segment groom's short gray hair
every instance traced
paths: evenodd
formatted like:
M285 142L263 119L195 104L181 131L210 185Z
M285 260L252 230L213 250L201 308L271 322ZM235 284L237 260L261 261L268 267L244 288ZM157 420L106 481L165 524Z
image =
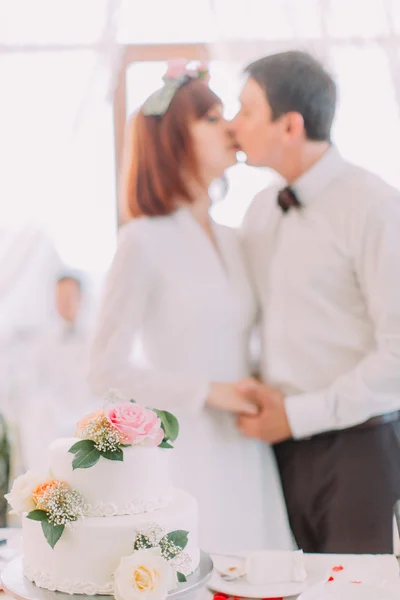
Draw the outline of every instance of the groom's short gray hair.
M331 75L326 71L321 63L310 54L302 51L289 51L267 56L252 63L246 67L245 72L256 81L265 91L272 113L274 121L287 112L299 112L303 117L306 134L308 139L316 141L329 141L331 129L336 107L336 85Z

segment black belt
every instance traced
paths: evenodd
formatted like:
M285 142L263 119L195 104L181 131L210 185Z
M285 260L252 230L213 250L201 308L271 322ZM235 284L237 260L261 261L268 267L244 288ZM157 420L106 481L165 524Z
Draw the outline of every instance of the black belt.
M371 418L364 422L348 428L341 429L324 432L305 438L301 438L306 440L315 439L333 435L342 432L350 432L359 430L368 429L394 422L400 421L400 411L393 411L395 412L388 413Z
M361 429L365 429L382 425L393 422L400 421L400 411L396 411L389 413L385 414L374 417L364 422L350 428L350 429L354 430Z

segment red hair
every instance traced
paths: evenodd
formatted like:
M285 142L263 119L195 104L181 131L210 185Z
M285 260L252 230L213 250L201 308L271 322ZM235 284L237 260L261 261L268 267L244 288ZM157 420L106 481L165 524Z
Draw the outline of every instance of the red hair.
M130 217L168 215L176 209L176 197L182 197L189 203L193 201L184 183L184 173L199 179L197 164L189 129L190 123L204 117L210 109L222 101L200 80L191 80L178 89L167 111L162 117L145 116L140 110L129 123L126 129L120 190L122 202Z

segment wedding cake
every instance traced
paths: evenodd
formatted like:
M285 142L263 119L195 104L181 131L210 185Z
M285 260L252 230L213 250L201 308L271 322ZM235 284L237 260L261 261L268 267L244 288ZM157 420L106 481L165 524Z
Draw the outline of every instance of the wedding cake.
M198 514L196 500L187 492L176 489L171 485L169 468L170 454L179 429L177 419L169 412L145 408L135 402L115 401L79 421L74 438L55 440L50 446L50 472L45 475L30 471L16 479L7 498L14 512L22 515L24 575L39 587L68 593L114 595L119 600L131 600L149 592L159 599L164 597L198 567L200 556L198 544Z

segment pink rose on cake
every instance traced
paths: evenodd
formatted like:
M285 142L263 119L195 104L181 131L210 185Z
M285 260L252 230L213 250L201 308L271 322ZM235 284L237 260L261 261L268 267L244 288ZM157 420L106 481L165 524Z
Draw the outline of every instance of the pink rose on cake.
M104 412L108 421L118 432L123 443L134 445L140 444L152 447L158 446L162 441L164 437L164 432L161 426L161 421L155 412L140 405L132 402L124 402L117 404L110 404L104 408Z
M125 446L145 446L153 448L171 449L179 433L179 424L177 418L167 411L163 410L145 408L133 400L127 401L120 401L121 394L115 390L111 390L107 395L108 401L104 407L82 418L77 425L75 436L81 439L73 444L69 450L70 453L75 455L72 461L72 470L93 467L101 458L118 462L124 461Z

